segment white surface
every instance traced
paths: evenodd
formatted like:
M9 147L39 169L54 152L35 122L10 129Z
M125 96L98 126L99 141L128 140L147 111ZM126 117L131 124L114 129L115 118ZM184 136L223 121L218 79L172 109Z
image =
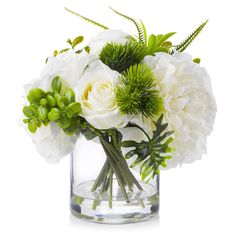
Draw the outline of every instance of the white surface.
M235 169L236 163L235 138L236 129L235 122L236 118L235 107L236 96L235 89L236 85L235 70L236 61L235 56L235 44L236 40L235 23L236 19L234 1L227 0L221 1L200 0L196 1L180 0L159 1L155 0L136 1L118 0L101 0L97 1L87 0L47 0L35 1L25 0L17 1L8 0L0 2L1 57L1 76L0 81L1 87L0 98L1 104L0 127L1 133L0 156L0 234L5 236L12 235L85 235L90 233L94 235L121 235L119 234L192 236L199 235L236 235L235 222L236 200L235 185L236 173ZM108 4L125 13L142 18L148 27L148 32L159 33L165 33L169 31L176 31L180 33L173 38L177 42L185 37L197 26L206 19L211 20L203 32L188 50L193 56L202 58L202 65L206 66L212 78L212 83L218 106L218 112L214 131L209 139L208 146L208 155L204 157L202 161L176 169L161 173L161 207L159 219L133 225L114 226L93 224L79 221L70 216L69 207L69 158L64 159L59 165L47 165L43 159L38 156L30 139L25 135L25 131L17 125L17 120L20 116L22 104L23 85L39 74L45 59L55 49L60 49L66 46L66 38L82 34L88 39L99 30L64 11L62 6L67 6L114 28L121 28L129 32L136 33L132 24L113 14L107 9Z

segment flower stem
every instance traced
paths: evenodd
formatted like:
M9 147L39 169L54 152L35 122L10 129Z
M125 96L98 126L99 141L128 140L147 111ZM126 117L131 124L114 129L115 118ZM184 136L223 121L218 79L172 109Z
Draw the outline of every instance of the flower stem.
M132 193L134 185L135 187L142 191L143 189L130 170L127 163L122 154L121 149L119 145L119 141L117 139L117 133L111 134L104 134L99 137L102 146L107 157L106 161L103 166L103 167L93 185L91 191L97 191L99 187L99 194L102 195L108 192L108 200L109 208L112 208L113 190L113 175L115 175L117 181L121 192L125 201L128 202L130 201L127 191L127 187ZM99 203L96 201L94 201L93 209L95 209Z
M109 208L112 208L112 199L113 195L112 197L113 193L113 171L111 167L110 171L109 182Z

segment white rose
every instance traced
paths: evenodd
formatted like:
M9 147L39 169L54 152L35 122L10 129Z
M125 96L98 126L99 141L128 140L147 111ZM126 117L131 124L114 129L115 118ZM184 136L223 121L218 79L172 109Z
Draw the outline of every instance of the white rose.
M174 139L173 146L176 150L172 159L167 162L167 168L174 167L183 163L190 163L196 160L199 160L206 151L207 136L212 132L216 111L216 105L212 90L209 76L204 68L193 62L191 56L185 53L175 53L173 56L166 53L158 53L154 56L148 56L144 58L144 63L148 64L153 70L157 84L157 88L164 99L165 117L165 121L169 123L170 129L174 130Z
M26 95L31 88L40 88L46 91L51 91L51 82L54 77L58 75L62 77L63 86L68 87L74 88L78 82L85 70L89 63L93 66L96 57L88 55L85 51L80 54L77 54L71 50L64 53L60 54L56 57L51 57L48 61L41 73L39 78L36 79L29 84L25 86ZM77 139L76 135L71 136L71 137L65 134L62 129L58 128L55 123L51 122L47 127L43 126L39 128L35 134L31 135L32 139L36 146L36 148L40 154L42 156L49 162L57 162L61 158L72 152Z
M90 47L90 54L99 54L101 50L105 45L106 43L113 42L121 44L124 44L132 37L126 33L125 33L120 30L106 30L101 32L96 36L97 37L91 39L88 46Z
M100 62L100 66L87 70L83 77L79 80L78 84L78 88L76 92L78 100L81 104L82 108L82 116L93 126L98 129L120 128L125 126L128 122L128 118L120 112L117 105L115 96L114 89L119 81L120 74L117 72L112 70L108 67L101 63Z

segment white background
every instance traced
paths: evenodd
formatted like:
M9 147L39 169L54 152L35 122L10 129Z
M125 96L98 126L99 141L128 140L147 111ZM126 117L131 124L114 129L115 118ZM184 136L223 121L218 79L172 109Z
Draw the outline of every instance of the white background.
M236 82L235 71L236 65L235 50L236 34L235 30L236 14L233 0L215 1L205 0L170 0L166 1L156 0L135 1L127 0L96 0L42 0L38 1L26 0L1 0L0 7L0 107L0 210L0 234L5 236L12 235L85 235L90 233L94 235L118 235L122 234L149 235L192 235L236 235L235 223L236 201L236 171L235 128L236 114ZM23 101L23 85L38 75L44 64L45 58L51 54L54 49L61 49L66 46L66 38L82 34L88 39L99 31L99 29L66 12L62 7L66 6L87 16L98 20L111 28L120 28L127 32L136 33L132 24L113 14L107 9L108 5L132 16L140 17L146 24L149 33L166 33L172 31L179 32L172 40L176 43L183 39L198 25L209 18L209 24L188 50L193 56L202 58L201 64L207 68L212 78L212 84L218 107L218 111L214 131L208 141L208 154L199 162L161 173L161 206L159 218L147 222L131 225L100 225L79 221L71 216L69 210L69 157L62 160L59 165L49 165L37 154L31 141L22 128L18 126L17 121L20 117Z

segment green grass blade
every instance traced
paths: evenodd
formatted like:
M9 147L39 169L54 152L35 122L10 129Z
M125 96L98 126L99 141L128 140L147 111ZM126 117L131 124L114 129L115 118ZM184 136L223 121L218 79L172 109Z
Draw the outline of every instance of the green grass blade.
M172 51L171 54L173 53L173 50L180 52L182 52L189 46L202 30L205 26L207 24L208 20L207 20L203 23L196 29L182 42L178 45L173 47L171 51Z
M75 15L80 17L82 19L88 22L101 28L105 30L109 29L109 28L99 23L84 16L80 15L80 14L73 11L65 7L64 8L65 10Z
M144 44L145 44L145 30L147 30L143 28L143 24L141 21L141 25L134 19L124 14L119 12L111 7L109 7L111 10L120 16L121 16L130 21L133 22L136 27L136 28L138 32L139 37L139 41Z

